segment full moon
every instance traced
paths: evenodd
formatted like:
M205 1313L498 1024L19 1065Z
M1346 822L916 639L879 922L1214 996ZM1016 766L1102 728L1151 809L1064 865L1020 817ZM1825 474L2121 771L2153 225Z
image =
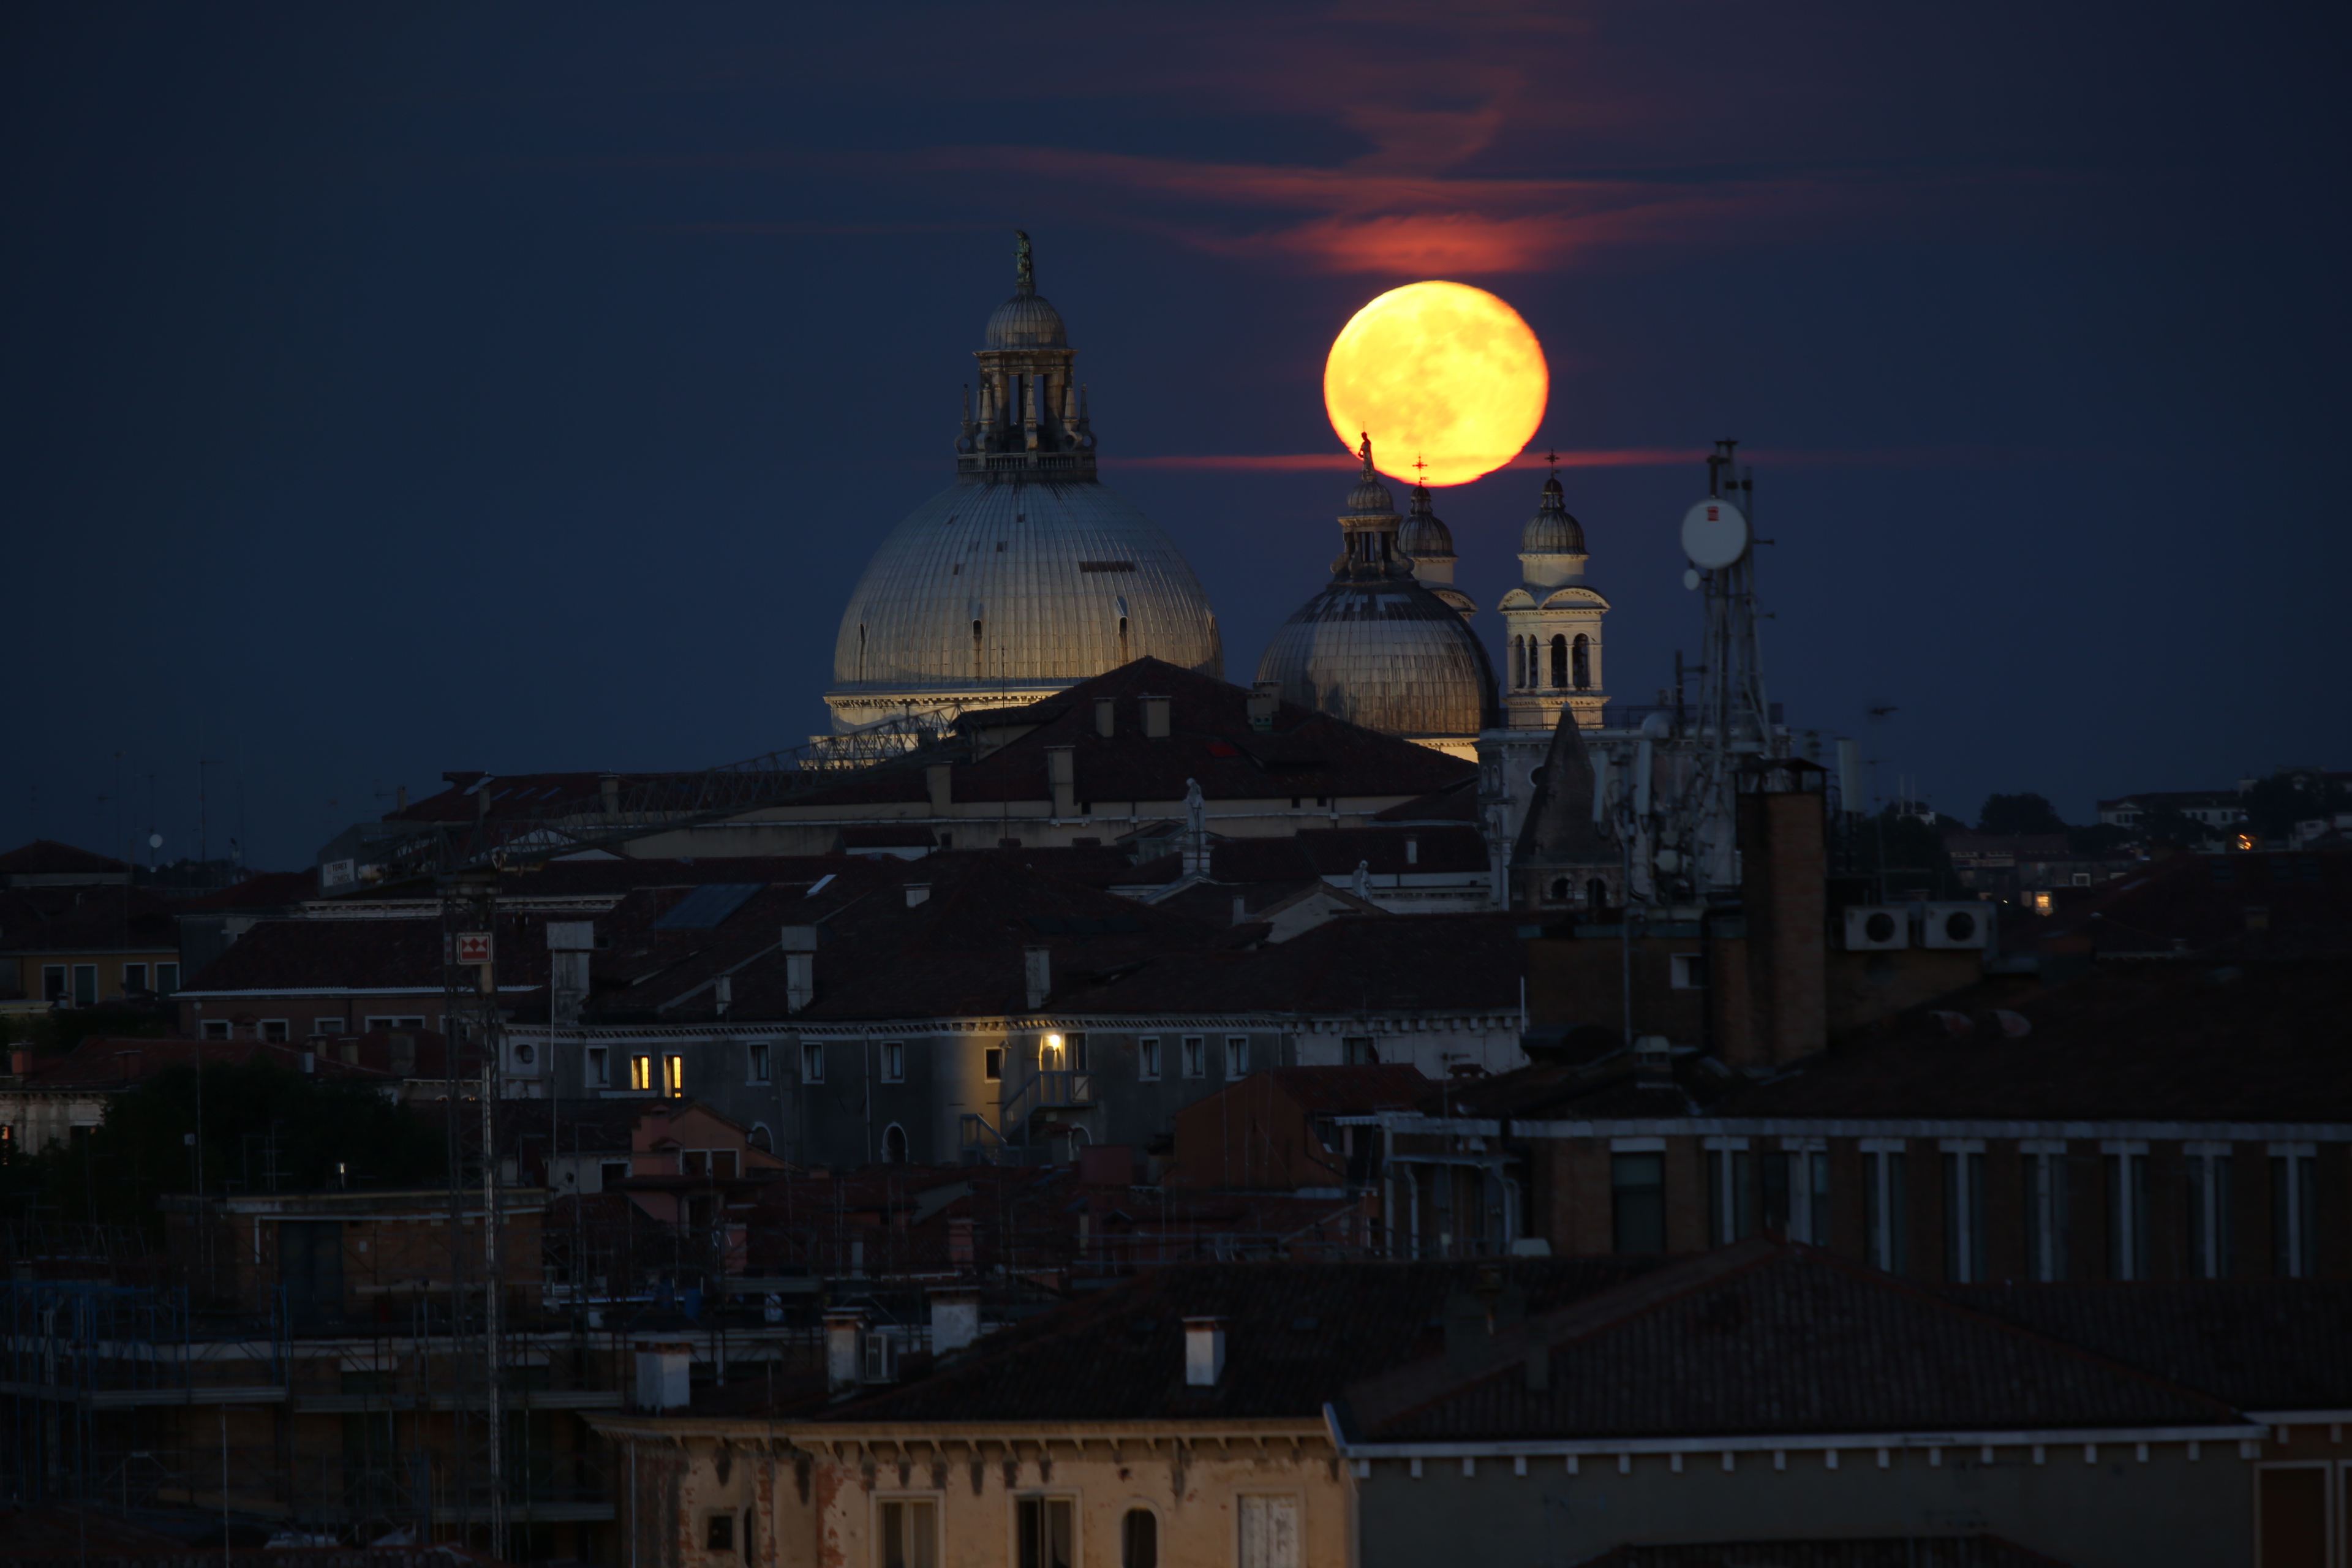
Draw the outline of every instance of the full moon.
M1482 289L1454 282L1425 280L1382 293L1360 309L1337 336L1327 360L1323 384L1328 414L1343 444L1354 450L1360 432L1370 434L1376 468L1393 478L1412 483L1415 458L1426 463L1423 482L1441 486L1468 483L1512 460L1537 432L1548 405L1549 370L1539 342L1522 318L1504 300Z

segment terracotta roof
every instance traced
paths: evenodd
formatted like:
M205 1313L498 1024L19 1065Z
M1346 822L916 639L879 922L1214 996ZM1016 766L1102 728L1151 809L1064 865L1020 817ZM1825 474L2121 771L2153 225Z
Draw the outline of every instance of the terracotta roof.
M54 875L81 873L123 873L132 869L126 862L56 841L38 839L0 854L0 878L11 875Z
M1515 1329L1497 1306L1493 1337L1475 1340L1471 1356L1457 1351L1349 1385L1341 1416L1351 1439L1374 1442L1853 1434L2245 1425L2226 1401L1954 1304L1932 1291L1808 1247L1759 1239L1695 1258L1548 1312L1531 1300ZM1531 1354L1546 1363L1540 1381L1528 1375Z
M303 1047L249 1039L221 1041L87 1037L62 1057L36 1061L23 1080L25 1088L46 1089L122 1089L173 1068L184 1068L200 1060L206 1067L242 1066L261 1060L288 1070L300 1071ZM391 1075L370 1066L347 1064L328 1052L314 1053L313 1070L319 1077L380 1079Z
M1359 916L1332 920L1281 944L1207 952L1160 953L1130 971L1056 987L1055 1005L1070 1011L1152 1012L1214 1006L1218 1010L1342 1014L1381 1009L1517 1009L1524 960L1517 917L1509 914L1451 913Z
M1203 1263L1170 1266L989 1337L966 1355L947 1361L923 1380L828 1409L824 1420L926 1422L1194 1417L1319 1419L1321 1407L1355 1378L1430 1354L1441 1347L1440 1315L1449 1299L1475 1288L1482 1267L1476 1263ZM1526 1293L1534 1310L1546 1310L1619 1284L1656 1267L1646 1259L1513 1259L1497 1266ZM1227 1363L1214 1388L1191 1388L1185 1383L1184 1319L1208 1316L1225 1320Z
M2352 1407L2352 1279L2183 1281L1947 1287L1941 1293L1956 1303L2074 1344L2158 1377L2210 1392L2244 1411L2343 1410Z
M1412 1106L1435 1085L1416 1068L1402 1064L1274 1068L1250 1076L1265 1079L1286 1098L1309 1115L1358 1115Z
M150 889L118 884L73 888L15 889L0 899L0 953L178 951L179 934L173 906Z

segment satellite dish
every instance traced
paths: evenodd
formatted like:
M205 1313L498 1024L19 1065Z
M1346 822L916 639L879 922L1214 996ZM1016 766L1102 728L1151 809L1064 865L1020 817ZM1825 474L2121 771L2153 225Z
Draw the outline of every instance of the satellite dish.
M1695 568L1687 568L1683 575L1683 584L1686 590L1696 591L1700 585L1701 579L1699 572Z
M1727 500L1709 499L1690 507L1682 523L1681 540L1686 555L1700 569L1717 570L1736 563L1746 552L1750 539L1747 521L1737 506Z
M160 848L163 842L163 837L159 833L152 833L148 841L152 848Z

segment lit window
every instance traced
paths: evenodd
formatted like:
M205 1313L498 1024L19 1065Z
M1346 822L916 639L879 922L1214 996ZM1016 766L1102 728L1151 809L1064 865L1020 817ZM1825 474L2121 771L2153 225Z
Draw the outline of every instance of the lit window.
M683 1056L672 1054L666 1058L667 1091L672 1098L684 1096L683 1073Z
M1181 1042L1183 1077L1197 1079L1205 1077L1204 1041L1202 1037L1183 1037Z
M1160 1075L1160 1042L1157 1037L1144 1037L1138 1039L1139 1079L1145 1080L1157 1080Z
M630 1087L633 1091L650 1092L654 1089L653 1076L653 1059L648 1056L635 1056L631 1058Z
M903 1082L905 1075L905 1045L900 1042L886 1042L882 1047L882 1077L884 1081L893 1083Z
M822 1084L824 1080L824 1052L823 1044L818 1042L804 1042L802 1048L802 1079L806 1084Z
M2038 914L2046 915L2052 913L2053 904L2053 896L2050 892L2041 891L2032 894L2032 899L2033 910Z

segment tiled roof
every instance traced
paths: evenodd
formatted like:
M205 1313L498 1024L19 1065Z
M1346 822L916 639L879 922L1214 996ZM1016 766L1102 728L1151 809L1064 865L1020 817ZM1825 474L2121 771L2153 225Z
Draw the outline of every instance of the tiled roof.
M37 1061L23 1080L26 1088L44 1089L112 1089L128 1088L167 1070L190 1067L199 1061L207 1067L241 1066L261 1060L289 1071L300 1071L303 1047L247 1039L222 1041L87 1037L62 1057ZM365 1065L346 1064L330 1052L315 1053L312 1070L320 1077L376 1079L389 1077L388 1072Z
M824 1420L893 1422L1281 1417L1312 1420L1352 1379L1434 1352L1441 1346L1440 1316L1449 1300L1475 1287L1481 1266L1475 1263L1204 1263L1171 1266L991 1336L969 1353L943 1363L923 1380L831 1408ZM1655 1266L1639 1259L1513 1259L1498 1267L1528 1295L1532 1310L1545 1310L1617 1285ZM1212 1389L1186 1386L1183 1320L1204 1315L1225 1319L1227 1363L1223 1376Z
M192 899L177 901L174 907L181 913L219 910L282 910L318 896L318 873L313 869L257 873L228 887Z
M1460 781L1382 811L1371 819L1376 822L1401 825L1419 825L1444 822L1459 822L1475 826L1478 822L1476 779L1475 773Z
M56 841L38 839L0 854L0 877L14 875L53 875L80 873L122 873L131 869L128 863Z
M1401 1064L1276 1068L1252 1076L1264 1078L1286 1098L1308 1115L1357 1115L1411 1106L1435 1085L1414 1066Z
M1517 1006L1524 952L1516 918L1507 914L1450 913L1361 916L1332 920L1278 945L1160 955L1127 973L1056 988L1055 1006L1077 1012L1160 1012L1213 1007L1216 1010L1342 1014L1399 1009L1487 1009Z
M184 982L184 991L224 991L259 994L331 987L377 989L420 988L439 992L443 984L443 929L438 917L376 920L268 920L256 922L215 961ZM510 963L530 963L529 943L501 930L499 954L501 984L517 984L506 975ZM544 979L545 953L543 934L537 944L540 979Z
M2141 874L2099 888L2093 896L2067 900L2043 928L2045 939L2079 938L2101 953L2144 954L2249 952L2280 958L2306 952L2352 955L2352 852L2321 851L2208 854L2176 852L2154 862Z
M1549 1312L1530 1300L1526 1321L1511 1329L1497 1308L1495 1334L1470 1356L1454 1352L1350 1384L1342 1420L1352 1439L1373 1442L1864 1434L1908 1431L1976 1432L2244 1425L2229 1403L1958 1306L1927 1289L1795 1244L1756 1240L1703 1256ZM1547 1367L1539 1381L1528 1369L1538 1346Z
M2158 1377L2210 1392L2244 1411L2352 1410L2352 1279L2184 1281L1948 1287L1941 1293L1958 1304L2074 1344Z
M0 953L177 951L180 936L172 906L151 890L115 883L68 889L20 889L0 899Z
M1043 721L1038 727L978 761L954 761L951 787L957 803L1033 801L1049 797L1046 748L1073 748L1076 799L1106 810L1111 803L1165 802L1183 798L1188 779L1197 779L1208 800L1422 795L1475 775L1474 764L1389 735L1284 703L1269 732L1256 732L1248 721L1250 690L1147 658L1076 685L1024 715ZM890 802L928 802L924 766L949 757L928 751L849 776L840 787L797 797L795 809ZM1171 699L1171 734L1158 739L1144 736L1140 699L1148 694ZM1115 734L1097 733L1095 702L1106 698L1115 704ZM993 712L973 717L972 724L1003 726L1005 717Z

